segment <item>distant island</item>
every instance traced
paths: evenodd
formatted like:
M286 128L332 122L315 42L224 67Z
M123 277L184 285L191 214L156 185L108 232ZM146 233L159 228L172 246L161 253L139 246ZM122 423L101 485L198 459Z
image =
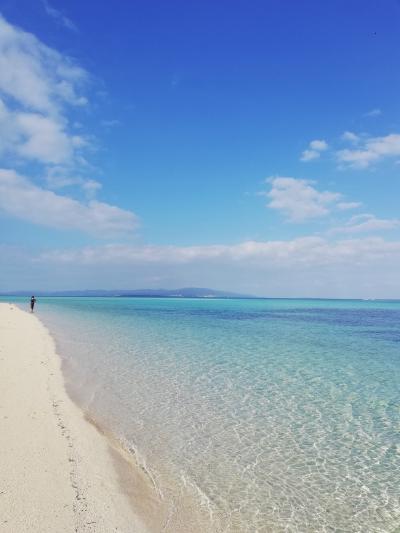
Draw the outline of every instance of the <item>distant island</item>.
M1 292L0 296L30 296L34 293L36 296L69 297L77 296L88 297L146 297L183 298L202 298L206 299L213 298L255 298L254 296L205 288L180 288L176 289L137 289L131 290L127 289L119 290L104 290L100 289L92 290L45 291L32 290Z

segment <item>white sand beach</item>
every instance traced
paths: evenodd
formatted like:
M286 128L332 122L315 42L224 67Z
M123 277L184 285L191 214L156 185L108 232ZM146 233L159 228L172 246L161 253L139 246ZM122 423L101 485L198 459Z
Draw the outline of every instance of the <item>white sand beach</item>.
M85 418L85 414L74 404L65 391L60 365L53 340L47 330L35 316L11 304L0 303L0 531L10 533L38 532L42 533L73 532L135 532L162 530L162 513L158 513L159 503L145 474L126 457Z

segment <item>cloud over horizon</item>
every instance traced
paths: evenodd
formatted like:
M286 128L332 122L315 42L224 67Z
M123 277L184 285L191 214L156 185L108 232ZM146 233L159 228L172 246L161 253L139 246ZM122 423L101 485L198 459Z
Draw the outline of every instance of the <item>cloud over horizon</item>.
M200 261L246 262L250 261L252 264L271 265L288 268L298 265L321 266L342 263L360 264L371 259L383 259L389 255L395 255L400 257L400 241L392 242L375 237L367 237L360 239L348 239L332 241L316 236L308 236L291 240L273 241L246 241L238 244L230 245L219 244L199 246L144 245L138 246L119 244L113 244L75 249L55 250L38 254L38 260L51 261L62 263L99 264L134 264L138 263L185 264Z
M328 129L321 109L302 111L295 100L290 110L283 99L269 109L271 124L284 118L284 128L265 133L265 121L249 123L248 116L258 116L264 102L250 102L246 112L236 117L238 134L230 135L232 109L220 104L215 84L205 86L210 113L204 113L189 82L178 99L171 99L170 80L176 66L160 75L158 90L154 94L149 80L143 79L143 92L135 85L149 69L141 57L135 56L142 75L135 76L124 70L119 39L104 43L94 31L97 21L87 27L74 11L82 34L63 31L56 35L55 23L76 33L77 27L66 15L69 6L42 0L38 25L27 23L13 7L5 11L30 28L41 28L37 37L0 17L0 213L4 225L0 277L2 285L40 282L78 288L115 284L127 287L164 284L168 286L203 285L263 295L357 295L397 294L399 261L399 221L391 188L397 167L386 165L387 174L378 176L377 163L400 159L400 135L396 133L394 118L384 123L390 108L384 101L386 115L378 120L366 119L362 112L371 108L374 100L356 112L358 117L340 115L340 101ZM263 195L267 209L250 193L245 198L240 191L253 191L260 176L269 176L276 168L278 173L265 181ZM144 219L141 241L135 239L140 218L135 214L138 202ZM374 172L365 172L359 186L351 181L356 171L372 167ZM112 68L119 69L125 76L109 81ZM386 128L369 134L359 124ZM45 43L59 43L66 51L49 47ZM306 168L310 170L305 179L295 177ZM289 128L298 110L298 127ZM128 43L130 52L136 51L137 40ZM306 140L299 160L299 139ZM378 116L381 110L373 108L367 116ZM97 70L92 74L83 67L87 63ZM239 102L245 86L237 85ZM362 208L361 214L351 217L352 210ZM141 94L145 97L141 103L132 101ZM69 57L71 49L83 59ZM226 71L218 83L230 78ZM122 197L125 209L116 205ZM387 241L377 237L387 232ZM52 232L34 226L56 229Z
M398 273L400 266L400 241L389 241L376 237L369 237L331 241L321 237L314 236L294 239L286 241L248 241L233 245L177 246L109 244L57 250L27 251L8 248L0 258L0 272L9 267L10 263L25 261L30 265L24 276L24 287L41 288L48 286L45 273L53 271L51 289L85 289L107 287L114 289L155 288L175 288L179 286L205 286L248 293L261 296L288 297L374 297L399 298ZM378 268L382 274L379 283L371 283L371 277ZM2 290L21 287L21 278L16 286L12 287L12 277L8 277L7 288L3 283ZM9 260L4 263L5 255Z

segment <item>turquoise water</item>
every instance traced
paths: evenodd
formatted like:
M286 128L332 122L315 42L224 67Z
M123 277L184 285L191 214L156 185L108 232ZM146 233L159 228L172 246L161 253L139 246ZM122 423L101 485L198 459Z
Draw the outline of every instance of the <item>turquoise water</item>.
M63 359L69 390L97 421L115 433L141 459L164 501L170 501L175 514L191 499L197 502L204 521L202 531L253 532L391 532L400 526L400 302L296 300L204 300L106 298L40 298L36 310L54 334Z

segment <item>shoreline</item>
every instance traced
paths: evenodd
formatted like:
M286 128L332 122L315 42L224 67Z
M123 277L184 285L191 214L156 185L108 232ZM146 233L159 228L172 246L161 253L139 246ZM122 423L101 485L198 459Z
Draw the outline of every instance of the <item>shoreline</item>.
M70 397L66 389L61 367L61 359L56 351L54 339L43 323L34 315L22 310L16 304L0 303L0 327L2 331L0 342L0 445L2 456L0 483L0 531L37 532L105 532L147 533L163 530L168 523L168 514L146 474L135 461L112 436L106 434Z
M95 427L102 437L107 440L115 469L118 473L120 487L130 500L134 510L142 518L150 533L206 533L219 533L226 530L226 522L217 517L217 509L210 510L210 501L197 485L186 478L182 487L182 477L177 477L163 469L162 465L148 461L145 447L140 448L134 440L127 440L126 436L115 428L110 420L104 420L101 412L91 409L92 397L81 393L87 386L86 381L80 382L80 375L74 375L80 384L77 388L69 365L75 348L74 343L65 345L63 337L74 338L74 325L63 323L54 324L51 317L45 314L39 320L53 340L57 358L59 362L65 390L68 396L84 416L87 422ZM138 493L135 483L138 477L142 493ZM86 355L81 353L82 358Z

